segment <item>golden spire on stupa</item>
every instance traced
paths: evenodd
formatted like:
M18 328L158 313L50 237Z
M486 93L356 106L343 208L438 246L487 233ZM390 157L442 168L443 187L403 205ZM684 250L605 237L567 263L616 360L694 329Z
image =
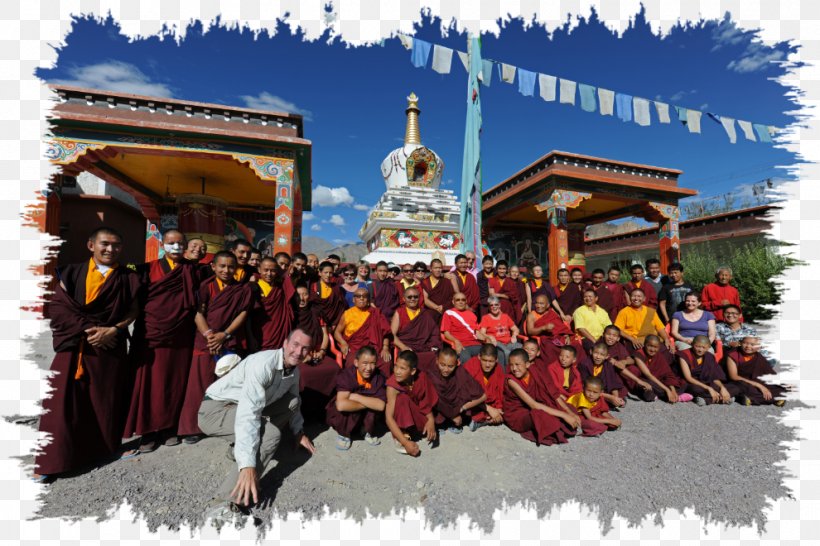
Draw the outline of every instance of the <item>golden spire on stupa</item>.
M408 106L406 110L407 118L406 132L404 140L405 144L421 144L420 133L418 121L418 117L420 113L418 106L418 97L412 92L407 98L408 102Z

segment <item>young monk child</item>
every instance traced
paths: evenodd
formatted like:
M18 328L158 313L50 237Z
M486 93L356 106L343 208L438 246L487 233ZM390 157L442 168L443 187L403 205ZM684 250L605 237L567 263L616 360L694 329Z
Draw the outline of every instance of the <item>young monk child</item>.
M458 366L458 355L451 347L447 346L438 353L436 364L438 369L430 371L429 376L434 387L438 394L438 401L434 408L435 421L438 427L452 433L461 433L463 423L469 419L470 410L483 405L486 399L486 394L477 381L462 366Z
M748 336L742 339L740 348L728 354L726 361L726 368L730 386L734 387L738 392L737 399L741 405L767 405L771 404L781 407L785 404L786 400L782 398L785 394L786 390L783 386L771 384L760 381L760 377L766 375L774 375L775 371L764 357L759 354L759 338Z
M529 361L531 365L538 365L542 371L546 371L547 362L544 359L540 350L539 342L533 338L526 340L523 344L523 349L527 352Z
M700 406L715 403L730 404L734 399L724 384L726 378L723 371L717 363L713 354L709 352L710 344L708 337L703 335L694 336L692 347L684 351L678 353L678 359L681 375L688 384L687 389L695 398L695 403Z
M352 433L361 427L364 432L364 440L370 445L379 445L380 441L375 434L376 425L383 418L386 404L386 380L376 367L377 353L372 346L364 346L357 351L353 366L342 370L336 378L336 397L326 405L326 423L337 432L336 449L344 451L350 449Z
M621 420L614 417L609 413L609 407L603 396L604 392L604 383L601 377L592 375L585 378L583 385L583 391L573 395L567 400L568 404L577 409L578 413L582 416L581 420L583 433L586 436L600 435L607 430L615 430L621 426Z
M569 345L564 345L559 352L558 359L547 366L547 370L549 379L555 388L565 400L576 393L581 392L583 387L581 377L578 369L576 365L577 355L575 348Z
M473 357L464 364L465 371L475 379L482 388L486 396L483 408L476 408L471 415L470 430L473 432L485 425L500 425L503 421L502 407L504 387L504 374L498 362L498 350L493 344L483 344L478 357Z
M586 381L588 377L596 377L600 378L603 384L602 396L609 403L616 407L621 407L625 405L626 389L620 377L612 364L608 359L608 346L602 342L598 342L593 346L589 356L584 356L578 364L578 368L582 381Z
M609 325L604 330L603 338L598 340L604 342L608 348L608 360L616 369L620 374L628 366L634 363L627 347L621 341L621 335L620 328L614 325Z
M634 364L627 368L634 378L624 375L624 382L631 393L647 402L653 401L659 397L667 402L671 403L692 401L693 396L686 392L687 383L672 371L671 356L667 351L662 351L662 343L659 337L655 335L648 335L645 340L644 347L633 354Z
M414 439L425 438L431 446L437 438L433 409L438 401L438 394L426 374L417 369L418 357L411 351L402 351L397 357L393 370L393 375L387 380L387 402L385 414L386 423L393 436L397 452L415 457L420 456L420 448Z
M560 396L551 385L550 380L535 367L531 366L526 351L517 348L509 356L508 364L509 373L506 377L503 401L504 421L511 430L519 433L522 437L539 445L549 445L568 442L568 438L575 435L575 430L581 426L581 419L575 413L558 404Z

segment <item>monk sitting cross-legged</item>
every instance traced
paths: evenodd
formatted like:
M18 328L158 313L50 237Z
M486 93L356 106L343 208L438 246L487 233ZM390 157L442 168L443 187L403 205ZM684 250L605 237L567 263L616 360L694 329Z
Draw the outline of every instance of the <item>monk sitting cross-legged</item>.
M485 425L500 425L503 421L503 413L502 409L504 386L504 373L498 362L498 349L493 345L488 343L481 346L479 356L471 358L462 367L474 378L483 389L486 396L484 408L477 408L472 412L470 428L473 432Z
M535 309L528 314L525 333L529 336L538 336L540 349L546 362L551 362L557 358L560 347L570 344L581 350L581 342L577 340L567 322L564 322L556 311L549 307L548 297L542 294L535 298Z
M527 353L522 349L515 349L510 355L508 364L510 372L506 377L503 402L504 421L511 430L519 433L522 437L539 445L549 445L567 442L569 437L575 436L575 430L581 426L581 421L577 414L558 404L559 395L551 387L548 381L537 368L530 366Z
M730 353L726 360L727 375L730 382L738 392L738 401L743 405L767 405L771 404L781 407L786 403L784 396L787 390L783 386L764 382L759 378L766 375L774 375L775 371L764 357L758 352L759 346L759 338L748 336L742 340L740 349Z
M607 430L615 430L621 426L621 420L612 416L609 412L609 407L603 396L603 380L597 376L589 376L584 381L582 391L571 396L567 401L569 405L577 409L582 418L582 429L585 436L599 435Z
M193 356L178 431L180 435L188 436L182 441L195 444L201 437L201 431L198 425L198 412L206 390L216 379L215 370L216 360L227 351L243 356L246 350L245 321L252 302L252 290L247 282L240 283L235 278L237 263L236 257L229 251L217 252L211 265L215 275L203 283L199 292L199 306L195 319L197 330L195 337Z
M462 425L474 408L478 409L482 408L487 397L485 392L476 380L465 370L465 366L458 366L457 353L449 346L442 349L437 356L437 369L430 372L429 376L439 396L438 402L434 408L436 424L441 428L457 434L462 432Z
M686 393L688 383L672 372L671 356L668 352L662 351L660 338L654 335L648 335L645 340L644 347L633 354L634 364L625 369L632 374L631 378L624 372L623 379L631 393L645 401L652 402L658 397L670 403L691 401L693 398L691 394Z
M391 331L388 322L377 308L370 305L370 297L367 288L361 287L354 291L354 306L343 313L334 332L334 337L345 361L345 366L352 366L354 361L356 352L365 345L380 349L380 357L377 364L383 376L389 377L392 358L390 348Z
M580 374L576 365L577 355L575 348L571 346L567 345L560 348L558 359L550 363L547 367L549 378L554 388L565 400L572 395L582 391L583 387Z
M375 435L377 423L383 418L386 405L385 379L376 367L377 353L371 346L365 346L357 351L354 362L355 367L347 368L338 375L336 382L336 398L330 401L326 408L326 421L338 434L336 448L340 450L350 449L352 433L361 427L365 441L370 445L379 445L380 441Z
M387 425L393 436L397 452L417 457L421 453L416 440L425 437L431 446L437 438L433 409L438 401L438 395L426 373L417 369L418 360L412 351L404 351L398 354L394 368L394 375L390 377L387 383L387 403L385 417Z
M438 321L434 318L435 311L419 307L420 299L419 288L411 287L406 290L404 295L405 305L399 307L392 317L391 328L395 345L400 351L411 350L415 352L419 360L419 369L429 373L435 373L436 351L441 348L441 339Z
M739 389L734 385L725 385L726 378L724 372L715 360L714 356L709 352L710 344L707 336L699 335L694 338L692 347L678 354L679 372L688 384L687 389L695 398L695 402L700 406L715 403L730 404L735 400L731 392L738 393Z
M627 390L624 385L621 378L612 364L608 359L608 346L602 342L598 342L592 348L590 356L583 355L578 364L578 368L582 380L586 380L589 377L598 377L601 379L603 386L602 396L608 403L616 407L624 407Z

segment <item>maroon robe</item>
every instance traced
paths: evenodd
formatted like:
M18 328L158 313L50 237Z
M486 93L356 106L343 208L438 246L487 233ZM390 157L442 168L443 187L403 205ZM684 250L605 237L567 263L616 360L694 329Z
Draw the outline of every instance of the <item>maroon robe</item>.
M528 284L530 288L532 303L533 301L533 308L536 298L540 295L545 295L547 296L550 307L552 303L556 298L553 289L546 280L542 279L541 278L542 282L540 288L537 288L534 280L530 280Z
M80 468L112 455L120 449L124 419L131 390L126 335L118 332L115 346L110 349L96 349L86 342L85 330L95 326L112 326L123 320L131 309L140 289L140 277L124 266L117 267L109 273L95 300L86 305L86 279L90 262L70 265L57 271L57 275L65 290L58 284L48 306L55 354L50 370L57 373L49 381L52 391L43 402L44 413L40 419L39 431L50 433L52 440L35 459L35 472L42 475L57 474ZM75 379L81 350L83 374L79 379Z
M488 405L497 409L502 409L505 380L502 366L497 363L489 377L486 377L482 368L479 357L472 357L465 363L461 367L474 378L487 396L485 403L476 408L473 408L470 412L473 421L482 422L489 419L489 415L486 411L486 406Z
M760 377L766 375L773 375L776 373L767 360L759 353L755 353L753 358L747 362L744 361L743 354L740 350L734 350L728 355L736 364L738 375L743 378L763 384L772 394L772 400L765 400L760 390L753 386L741 381L733 382L728 382L727 388L731 385L738 394L742 394L748 397L751 401L753 405L765 405L774 404L777 398L785 398L786 389L782 386L768 383L761 380Z
M488 279L488 286L497 294L505 295L510 299L499 298L501 311L509 316L514 324L518 325L521 320L521 303L517 286L519 283L506 276L503 280L496 277L492 277Z
M614 323L620 310L627 306L626 296L623 285L619 283L613 283L609 281L605 281L601 284L610 293L611 308L609 311L611 321Z
M512 430L519 433L522 437L539 445L550 445L558 443L566 443L568 438L574 436L575 432L561 419L540 410L533 410L509 387L509 382L515 382L531 397L536 401L556 410L562 410L556 401L558 396L543 373L530 366L528 384L510 374L505 377L505 383L503 399L504 422Z
M650 359L646 354L645 350L641 349L633 354L633 358L639 359L645 364L652 375L668 387L674 387L679 390L686 388L686 382L672 371L671 356L669 352L658 351L654 357ZM623 380L629 391L644 390L629 378L623 376ZM648 382L648 379L644 377L637 366L633 364L626 368L637 377L642 379Z
M519 309L523 306L525 306L527 301L526 290L526 283L520 280L513 280L518 292ZM522 327L523 321L526 317L526 315L523 311L520 315L517 325L520 329ZM529 310L527 308L527 313Z
M363 427L365 432L374 436L378 422L383 420L384 413L365 408L359 411L351 412L341 412L336 407L336 401L335 397L328 402L326 409L326 423L340 435L349 438L359 427ZM357 378L357 368L345 368L339 373L335 382L335 392L349 392L386 401L386 381L376 368L370 379L370 388L359 384Z
M179 435L193 435L202 433L198 426L198 412L206 390L216 379L215 370L216 359L209 352L206 339L200 332L196 332L194 342L194 350L186 389L184 402L179 421L178 430ZM199 289L199 302L206 305L205 317L209 328L216 332L223 332L242 311L248 311L252 304L252 291L249 283L235 283L227 285L220 291L217 284L217 279L213 277L205 282ZM244 356L246 347L243 327L234 333L233 338L223 344L223 351L230 351Z
M458 271L454 271L459 292L465 294L467 300L467 304L474 314L479 315L480 299L478 284L474 276L468 272L465 275L465 279L463 282Z
M554 309L548 308L544 314L534 322L536 327L542 327L551 323L555 327L549 332L543 332L537 336L542 357L548 362L556 360L560 351L560 347L569 344L575 347L578 354L582 354L583 349L581 341L577 340L571 329L560 317Z
M429 309L422 309L412 322L409 317L405 306L400 306L397 311L399 318L399 328L396 336L406 345L418 355L418 368L429 373L438 373L436 366L437 351L441 349L442 345L439 324L435 318L436 312Z
M452 299L454 294L452 282L442 276L433 289L430 276L422 281L422 288L426 293L429 300L435 304L443 307L443 312L453 307ZM436 311L429 310L435 314L436 320L440 322L442 315Z
M392 368L391 363L384 361L381 357L381 353L385 337L391 336L392 332L389 324L379 310L371 307L369 310L369 315L361 327L348 338L345 339L349 346L349 350L345 362L345 367L350 367L354 366L355 357L358 350L365 346L372 346L376 351L377 355L377 365L382 374L386 377L391 376Z
M645 295L644 305L653 309L657 310L658 305L657 292L653 283L644 279L641 283L639 288L643 291ZM634 289L638 288L634 283L630 281L624 285L625 297L628 299Z
M432 412L438 401L438 394L426 373L417 369L414 382L411 388L399 384L394 375L387 380L387 386L399 391L395 401L393 418L397 425L403 430L415 428L417 432L422 432L427 420L426 416Z
M581 392L583 388L582 378L576 365L570 366L569 383L569 388L564 388L564 369L558 360L556 360L547 365L547 377L555 391L567 398L572 395Z
M341 291L343 289L336 285L331 286L331 294L326 298L321 298L321 292L320 285L321 281L318 281L310 286L311 300L318 309L321 317L325 324L331 330L335 327L342 315L348 308L345 298Z
M438 401L435 407L436 424L441 425L447 421L451 421L460 414L460 410L463 405L479 398L484 394L484 390L470 373L465 370L463 366L458 366L448 378L443 378L438 370L433 370L429 373L429 377L438 394Z
M562 292L558 286L553 287L556 298L564 314L571 317L576 309L583 304L582 286L571 281Z
M620 377L614 367L609 361L605 360L601 370L598 375L602 380L604 384L603 391L610 394L614 391L617 391L618 396L624 397L627 393L624 385ZM586 380L587 377L594 375L594 363L590 357L582 354L578 361L577 367L582 381Z
M423 307L424 305L424 295L421 289L421 283L415 282L412 285L405 287L403 280L397 280L399 281L394 281L394 285L397 291L399 303L400 306L405 304L404 294L407 289L413 287L419 289L419 305Z
M136 321L132 346L132 359L137 367L135 381L128 416L123 434L123 438L176 428L183 405L192 356L195 326L197 279L194 264L185 263L179 264L172 270L165 258L145 264L142 268L145 298L142 316Z
M613 316L613 311L616 306L612 292L603 284L597 287L590 283L587 288L590 289L595 290L598 300L597 305L604 309L610 317L610 320L614 322L614 317L618 317L616 312Z
M370 283L371 300L375 306L379 309L386 319L390 320L399 304L399 295L394 281L388 278L383 281L375 279Z
M583 436L598 436L609 430L617 428L613 426L597 422L586 418L581 408L575 408L581 420L582 432ZM601 396L592 408L589 408L591 417L596 418L603 418L603 414L609 412L609 406L605 399ZM568 403L568 405L571 409L575 407Z
M676 357L683 359L688 365L692 378L716 390L715 385L712 383L717 380L726 385L726 377L722 369L716 361L713 354L708 352L704 354L702 361L700 365L696 364L695 356L691 349L688 349L677 353ZM703 398L707 404L713 403L708 391L698 386L690 383L686 385L686 390L694 396ZM683 378L683 374L678 360L677 370L681 378ZM737 391L732 384L732 388L727 388L731 394L736 394Z
M299 307L297 302L293 301L292 312L294 316L294 328L300 329L309 335L312 340L312 349L316 350L320 348L324 337L322 326L322 321L318 307L310 299L305 307Z
M278 285L279 279L274 280L268 295L264 296L260 287L256 282L250 283L254 296L251 309L248 318L252 340L250 349L254 352L265 350L273 350L281 348L286 338L292 329L294 322L294 315L292 307L289 303L295 292L294 288L289 277L285 276Z

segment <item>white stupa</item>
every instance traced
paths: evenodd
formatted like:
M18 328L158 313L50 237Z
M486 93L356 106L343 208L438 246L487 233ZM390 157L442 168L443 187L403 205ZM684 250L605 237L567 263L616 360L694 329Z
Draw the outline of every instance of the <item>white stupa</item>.
M369 253L362 258L372 263L382 260L399 264L421 261L427 263L436 256L448 265L452 265L460 245L459 226L460 204L453 191L439 189L445 162L434 152L421 144L418 120L419 112L417 97L412 92L408 99L406 132L403 146L392 151L381 164L381 170L386 186L386 191L380 199L359 232L360 239L366 243Z

